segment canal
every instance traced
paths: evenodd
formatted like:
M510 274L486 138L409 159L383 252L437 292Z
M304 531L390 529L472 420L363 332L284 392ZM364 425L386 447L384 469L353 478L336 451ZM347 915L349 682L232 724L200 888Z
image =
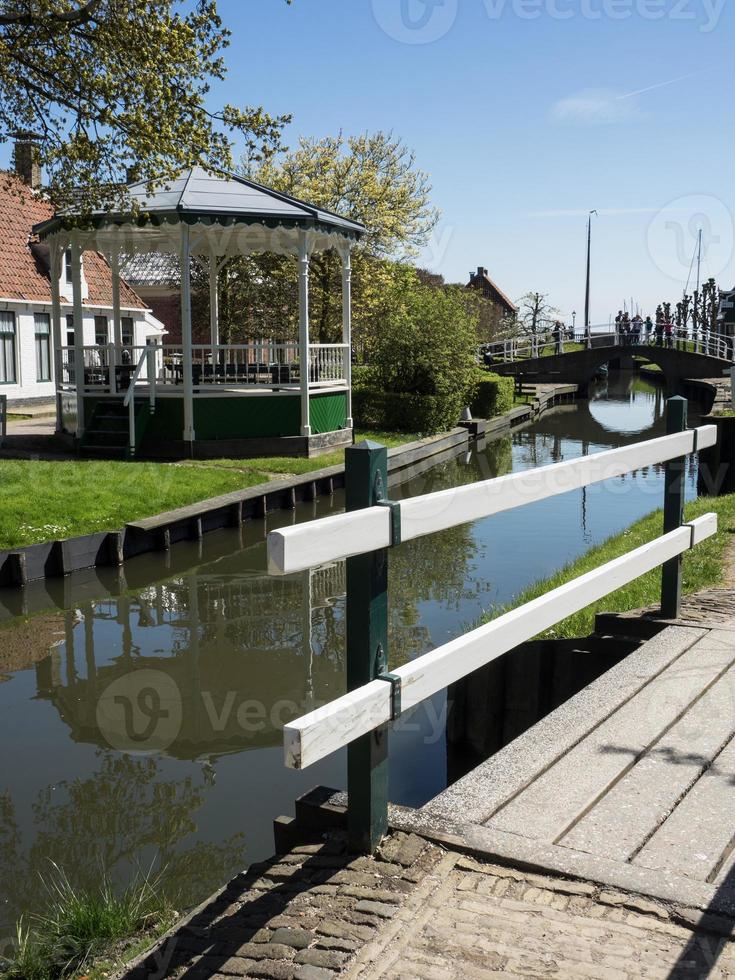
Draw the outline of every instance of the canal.
M0 776L0 938L11 935L17 915L38 905L50 860L58 863L79 886L94 886L103 867L119 882L157 862L165 868L168 886L183 906L202 899L245 865L273 853L271 818L291 811L294 798L316 785L345 786L344 752L299 774L283 769L280 731L285 721L344 692L344 565L335 565L277 581L265 576L265 525L255 522L114 569L0 598L0 738L3 749ZM635 474L403 545L390 556L390 645L392 666L414 658L464 632L485 613L512 600L522 590L662 504L663 468L651 467ZM590 399L554 409L526 428L435 469L396 490L394 497L413 495L571 458L663 434L663 390L632 375L619 373L594 389ZM418 806L447 784L446 699L442 694L401 721L391 743L391 799ZM294 519L305 520L339 510L343 502L337 497L301 506ZM293 521L291 512L268 517L268 530ZM689 496L696 494L695 463L686 476Z

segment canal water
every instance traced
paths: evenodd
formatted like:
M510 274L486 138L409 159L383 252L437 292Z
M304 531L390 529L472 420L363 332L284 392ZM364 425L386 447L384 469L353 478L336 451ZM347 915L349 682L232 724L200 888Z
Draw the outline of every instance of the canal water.
M299 774L282 768L281 729L284 722L344 692L344 564L337 564L277 581L266 577L265 530L339 510L343 501L337 496L257 522L133 561L120 570L103 570L0 597L0 938L10 935L18 914L37 906L43 895L41 879L54 861L80 886L93 886L104 869L120 882L153 865L165 867L167 884L182 906L199 901L245 865L273 853L271 818L292 812L294 798L318 784L345 787L345 753L341 753ZM390 555L390 659L395 667L465 632L486 612L511 602L520 591L662 505L662 467L650 467L635 474L402 545ZM581 456L663 434L664 397L660 389L632 375L620 374L595 388L590 400L558 407L524 429L434 469L395 491L394 496L413 495ZM446 786L448 767L445 732L446 696L441 694L402 720L391 738L391 799L418 806ZM687 482L689 496L695 495L696 471L692 462Z

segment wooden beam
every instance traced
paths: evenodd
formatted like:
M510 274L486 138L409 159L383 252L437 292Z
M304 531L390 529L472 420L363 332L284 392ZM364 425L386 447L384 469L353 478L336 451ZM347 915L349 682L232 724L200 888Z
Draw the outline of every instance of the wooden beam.
M662 463L714 445L717 440L717 426L704 426L699 428L576 459L408 499L401 502L402 540L407 541L620 476L647 466ZM274 575L289 574L322 564L390 546L390 515L386 508L374 507L352 513L346 513L271 532L268 536L268 571Z
M408 710L465 676L482 667L552 626L689 549L717 532L717 515L707 514L686 525L561 586L393 671L401 678L403 711ZM377 679L292 722L284 728L285 765L289 768L304 769L390 720L391 716L391 685Z

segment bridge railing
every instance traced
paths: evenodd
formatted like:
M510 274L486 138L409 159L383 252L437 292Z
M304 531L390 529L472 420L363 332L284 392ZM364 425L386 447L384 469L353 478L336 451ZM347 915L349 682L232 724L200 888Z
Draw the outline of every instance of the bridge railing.
M522 360L589 349L612 347L657 346L662 348L682 350L711 357L731 363L735 363L735 336L707 331L682 331L675 329L670 335L656 330L655 324L651 331L647 331L644 324L640 332L624 331L607 332L596 327L584 332L565 330L556 332L510 338L482 346L482 353L493 363L509 363Z
M373 852L387 828L388 732L391 722L423 701L631 581L662 565L662 615L675 619L680 611L682 554L717 531L717 517L712 513L684 525L684 476L687 456L717 443L716 426L686 429L687 400L673 397L667 404L667 435L630 446L392 503L387 498L387 449L367 441L346 451L346 513L274 531L268 535L269 573L286 575L347 558L346 652L348 693L284 726L285 766L301 770L348 745L348 830L353 849ZM389 549L404 542L598 483L656 464L665 464L664 535L513 610L390 672L389 668L387 600Z

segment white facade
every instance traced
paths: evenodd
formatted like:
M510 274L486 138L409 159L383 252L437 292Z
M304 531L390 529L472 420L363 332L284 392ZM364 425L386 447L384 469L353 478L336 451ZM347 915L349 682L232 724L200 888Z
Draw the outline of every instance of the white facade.
M53 401L55 394L55 361L53 349L52 304L0 298L0 395L7 395L9 405L41 399ZM142 347L149 341L160 340L165 332L164 326L147 310L121 308L124 335L132 328L132 342L125 338L131 346ZM113 307L97 307L85 305L83 321L83 345L90 346L100 343L106 325L108 343L113 343ZM70 302L62 301L62 346L73 346L73 307Z

